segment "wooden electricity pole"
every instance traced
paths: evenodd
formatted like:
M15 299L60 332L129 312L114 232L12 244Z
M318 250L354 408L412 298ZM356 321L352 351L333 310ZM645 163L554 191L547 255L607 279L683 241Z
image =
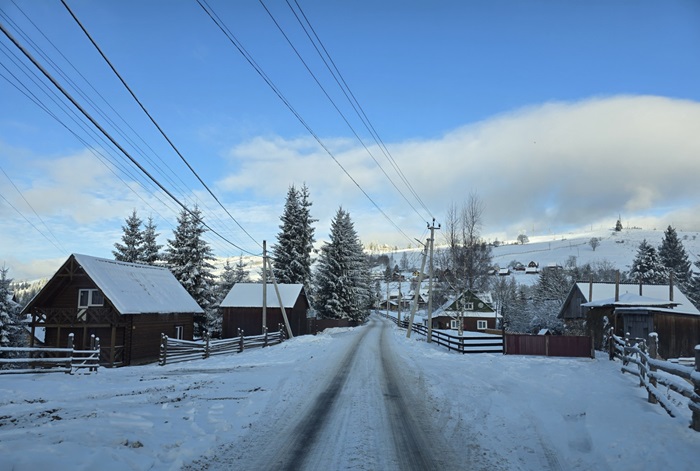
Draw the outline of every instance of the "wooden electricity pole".
M423 275L425 267L427 255L427 245L425 245L422 254L422 259L421 266L418 278L417 288L414 292L414 302L411 310L407 332L406 337L410 338L411 333L415 314L417 307L420 295L420 290L422 285Z
M427 343L432 343L432 301L433 297L432 294L433 272L433 256L434 244L435 220L433 217L432 225L427 227L431 230L431 235L429 241L429 282L428 305L428 322L427 339ZM438 229L441 227L438 225Z
M262 328L261 333L265 332L267 312L267 262L266 239L263 242L263 260L262 283Z

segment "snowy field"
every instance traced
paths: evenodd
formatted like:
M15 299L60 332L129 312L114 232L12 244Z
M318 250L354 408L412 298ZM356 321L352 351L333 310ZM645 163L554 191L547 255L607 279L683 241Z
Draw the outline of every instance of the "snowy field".
M205 468L211 456L223 453L235 454L257 445L249 441L281 410L301 415L300 402L314 401L326 377L337 368L340 356L369 325L352 329L334 329L315 336L299 337L270 348L250 350L243 353L161 367L154 365L100 371L96 374L71 376L63 374L0 376L0 470L168 470ZM390 343L406 376L415 380L415 392L420 394L442 436L431 437L437 443L447 443L460 452L460 469L519 470L561 469L600 470L647 469L697 470L700 462L700 434L688 428L690 413L678 419L671 418L658 406L646 403L646 393L632 376L620 374L620 364L601 357L595 360L508 356L498 354L460 355L426 343L419 337L410 339L390 322L374 316L372 326L388 330L382 341ZM355 459L338 464L337 469L371 469L371 458L359 452ZM361 421L354 421L350 435L364 435Z

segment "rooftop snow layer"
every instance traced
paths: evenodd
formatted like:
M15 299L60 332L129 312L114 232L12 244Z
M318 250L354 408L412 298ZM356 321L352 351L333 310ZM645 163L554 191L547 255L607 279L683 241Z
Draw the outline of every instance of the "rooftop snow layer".
M229 292L220 305L222 307L262 307L262 291L263 285L255 283L236 283ZM303 284L277 284L280 295L285 308L292 308L303 288ZM279 308L279 304L275 288L273 284L268 284L266 296L267 300L267 307L274 308Z

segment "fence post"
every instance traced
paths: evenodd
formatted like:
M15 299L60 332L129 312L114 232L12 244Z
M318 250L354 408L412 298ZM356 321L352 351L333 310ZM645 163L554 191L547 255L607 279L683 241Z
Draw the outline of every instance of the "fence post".
M608 330L608 337L609 359L610 361L614 361L615 357L615 353L616 345L614 337L614 330L611 326Z
M163 333L161 333L160 359L159 364L160 366L164 366L166 364L167 360L167 336Z
M98 337L94 337L95 344L93 349L96 353L97 357L96 359L96 363L94 367L94 371L97 372L100 364L101 353L100 344L100 338ZM93 368L91 368L90 371L93 371Z
M657 335L654 331L648 335L649 340L648 357L651 359L657 359L658 344L658 340ZM650 392L648 394L648 402L653 404L657 404L657 400L655 395ZM650 384L656 389L657 382L656 378L651 374L648 375ZM650 363L647 363L647 367L649 372L654 372L658 369Z
M204 349L204 353L203 358L205 359L209 357L210 355L210 335L208 331L205 331L204 336L204 343L205 341Z
M268 330L267 326L265 326L263 327L264 333L264 341L263 348L268 346Z
M239 339L239 353L244 351L244 331L239 328L238 327Z
M65 359L67 360L67 365L68 369L67 374L72 374L72 368L74 349L74 333L70 333L68 336L68 343L67 348L71 350L70 354L69 352L70 358Z
M283 324L279 323L278 325L280 333L280 343L284 341L285 339L285 332Z
M694 379L694 389L695 395L693 399L689 402L689 406L692 411L692 427L694 431L700 432L700 398L700 381ZM695 346L695 371L700 373L700 344Z

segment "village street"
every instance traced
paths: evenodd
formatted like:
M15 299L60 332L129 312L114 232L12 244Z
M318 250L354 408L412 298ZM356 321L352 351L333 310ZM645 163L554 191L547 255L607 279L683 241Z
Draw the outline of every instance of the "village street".
M394 324L383 318L373 315L367 325L353 330L352 335L337 337L338 348L327 356L314 375L321 381L311 388L307 386L299 393L279 391L282 397L295 398L288 401L271 401L271 408L264 414L271 419L261 421L251 434L238 443L224 445L220 451L192 464L190 469L234 469L335 470L346 469L369 470L452 470L464 469L466 462L472 470L500 469L474 439L477 435L472 424L463 421L458 417L446 417L442 405L432 400L426 389L423 372L410 367L397 351L391 332ZM541 449L549 469L559 469L557 461L549 450ZM453 439L445 435L448 422L453 422Z

